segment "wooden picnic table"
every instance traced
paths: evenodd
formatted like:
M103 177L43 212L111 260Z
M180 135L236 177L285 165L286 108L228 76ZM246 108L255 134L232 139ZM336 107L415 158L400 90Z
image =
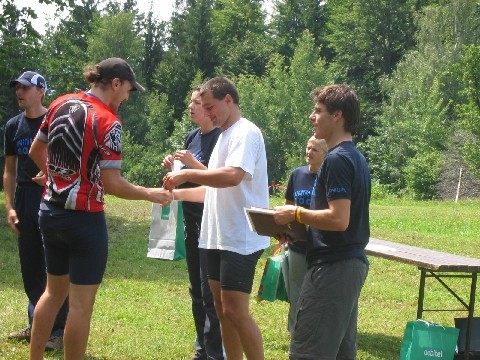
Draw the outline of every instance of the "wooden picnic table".
M387 259L417 266L421 273L420 279L417 318L421 319L424 311L456 311L458 310L435 309L424 309L425 279L430 276L435 279L457 299L459 303L463 305L462 311L467 311L468 313L465 344L464 359L469 359L472 327L474 312L477 277L480 272L480 259L466 257L433 250L382 240L371 237L366 249L367 254ZM469 302L464 301L443 279L452 277L459 278L466 278L471 279Z

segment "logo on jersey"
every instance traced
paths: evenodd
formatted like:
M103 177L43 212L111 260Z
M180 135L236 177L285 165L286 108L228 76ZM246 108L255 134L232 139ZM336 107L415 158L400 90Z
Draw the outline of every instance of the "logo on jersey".
M73 170L60 167L53 164L48 164L48 169L50 173L54 176L58 176L68 181L72 180L72 175L76 174L77 173Z
M80 109L81 109L81 106L79 104L75 104L71 106L70 105L69 112L71 114L75 112Z
M122 128L121 124L117 121L116 122L115 121L107 132L104 139L104 144L111 150L115 153L119 154L121 151L121 136Z

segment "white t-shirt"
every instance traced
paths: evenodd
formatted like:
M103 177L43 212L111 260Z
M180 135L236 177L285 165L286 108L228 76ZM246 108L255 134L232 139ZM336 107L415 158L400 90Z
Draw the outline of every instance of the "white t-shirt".
M245 175L239 185L225 188L206 187L204 209L199 244L199 248L226 250L238 253L243 255L247 255L268 247L270 243L269 237L261 236L250 230L244 211L245 207L269 207L269 201L266 154L264 140L260 130L256 125L243 117L220 135L211 155L208 168L212 170L224 167L237 167L245 170Z

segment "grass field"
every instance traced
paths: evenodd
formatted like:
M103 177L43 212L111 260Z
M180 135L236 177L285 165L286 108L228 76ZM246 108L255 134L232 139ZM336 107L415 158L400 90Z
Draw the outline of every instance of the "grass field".
M86 360L173 359L190 359L193 354L194 329L191 314L185 261L162 261L146 258L151 204L144 202L129 202L108 196L106 209L110 234L109 261L105 278L97 296ZM466 256L480 257L479 235L480 231L479 201L449 202L419 202L395 200L391 201L376 201L371 204L371 236ZM418 294L419 272L416 267L378 258L370 257L370 271L361 296L360 306L358 343L360 360L397 359L406 321L415 320ZM16 241L6 225L3 193L0 194L0 359L26 359L28 355L28 344L8 341L8 333L24 327L26 319L26 301L20 275ZM266 359L273 360L288 359L289 336L286 327L288 305L282 302L259 302L252 296L251 309L263 333ZM458 308L456 300L439 285L428 279L425 303L430 308ZM466 316L466 312L430 312L424 315L424 319L453 326L453 318ZM466 298L468 293L468 280L453 279L448 282ZM271 253L271 248L265 252L258 265L254 286L256 292L264 263ZM62 352L46 353L45 359L62 359ZM282 201L277 198L272 198L272 206Z

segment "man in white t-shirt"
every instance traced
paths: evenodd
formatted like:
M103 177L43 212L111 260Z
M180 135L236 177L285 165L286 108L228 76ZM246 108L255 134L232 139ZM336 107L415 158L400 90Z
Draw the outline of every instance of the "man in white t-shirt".
M269 207L266 153L263 137L258 127L248 120L241 117L238 92L235 86L228 78L216 77L205 83L201 90L202 105L214 126L221 128L222 132L212 153L207 170L188 169L169 173L164 177L164 187L169 189L188 181L205 186L187 189L176 189L171 192L176 200L205 201L199 246L201 252L206 258L208 279L214 297L216 310L220 321L225 352L228 359L243 359L243 353L249 359L264 359L262 335L255 321L249 313L249 299L252 288L256 264L264 249L269 246L269 238L250 231L244 212L245 207Z

